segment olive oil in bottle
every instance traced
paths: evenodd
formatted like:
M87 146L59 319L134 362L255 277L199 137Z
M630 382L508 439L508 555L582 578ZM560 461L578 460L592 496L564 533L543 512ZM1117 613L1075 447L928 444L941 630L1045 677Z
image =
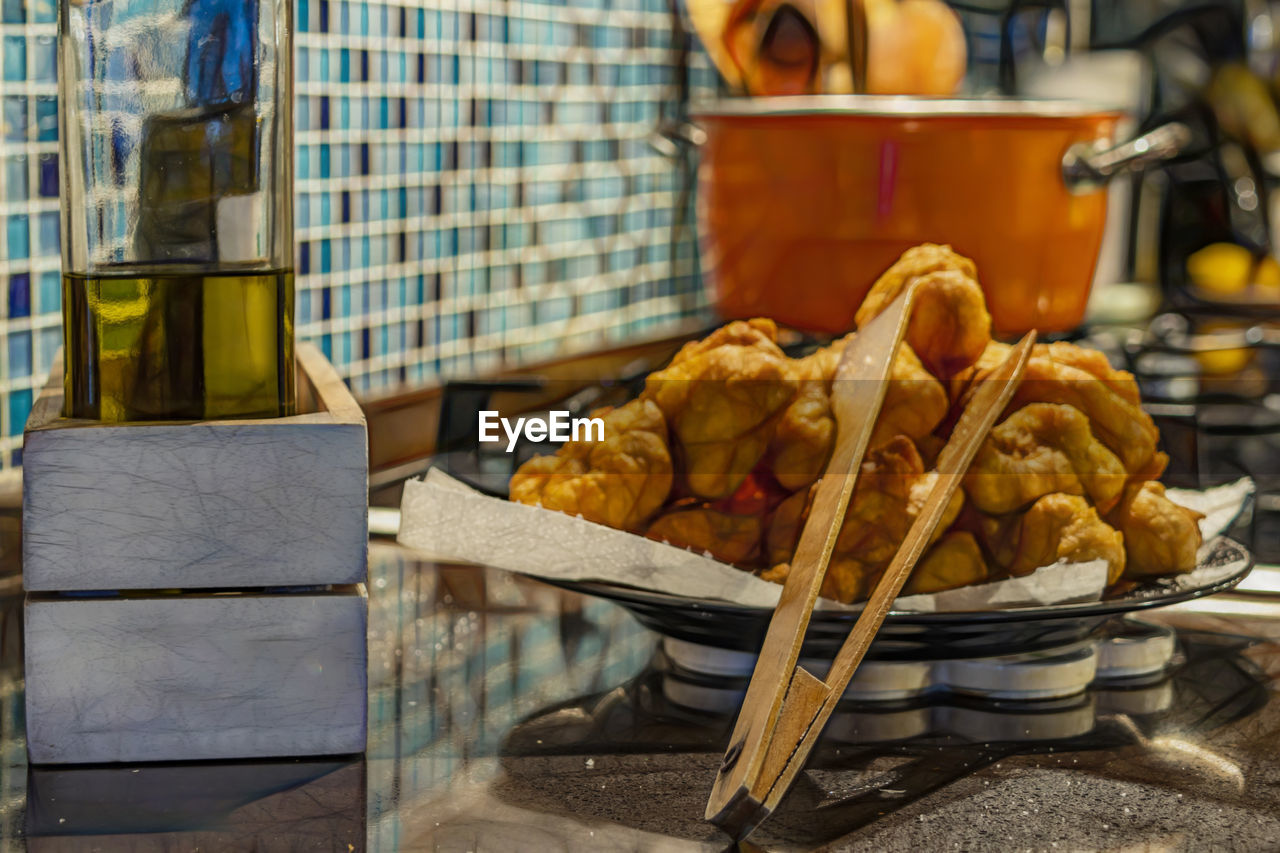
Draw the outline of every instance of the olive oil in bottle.
M124 6L74 0L59 4L59 128L65 384L65 416L115 423L285 417L294 411L293 295L294 291L292 0L128 0Z
M269 271L201 273L137 272L63 276L65 416L110 422L284 416L294 413L293 319L293 271Z

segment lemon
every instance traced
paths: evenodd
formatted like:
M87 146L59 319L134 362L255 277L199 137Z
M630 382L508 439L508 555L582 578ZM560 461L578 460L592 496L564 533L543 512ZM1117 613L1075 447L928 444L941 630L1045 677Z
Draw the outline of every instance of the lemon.
M1200 363L1203 371L1207 375L1220 375L1237 373L1250 363L1254 352L1246 347L1199 352L1194 355ZM1199 331L1207 333L1240 331L1242 327L1239 323L1223 322L1209 322L1203 324Z
M1237 294L1246 289L1249 284L1253 265L1253 257L1249 250L1241 246L1227 243L1213 243L1191 254L1187 260L1187 273L1197 288L1210 293L1226 295Z
M1259 264L1254 276L1254 283L1257 288L1266 291L1264 295L1272 299L1276 299L1276 295L1280 290L1280 262L1271 256L1265 256Z

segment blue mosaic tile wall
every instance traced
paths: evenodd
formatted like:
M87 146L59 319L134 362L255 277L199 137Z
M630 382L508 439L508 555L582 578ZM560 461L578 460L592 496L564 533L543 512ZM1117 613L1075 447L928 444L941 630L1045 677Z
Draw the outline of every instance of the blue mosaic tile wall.
M429 0L427 7L399 0L295 0L297 307L298 334L318 342L358 394L366 397L663 331L705 310L683 177L672 163L652 151L646 141L675 94L670 11L662 0ZM0 305L0 466L20 463L21 430L35 393L47 375L60 341L55 0L0 0L0 285L8 296ZM704 57L693 54L688 77L695 91L709 91L713 79Z

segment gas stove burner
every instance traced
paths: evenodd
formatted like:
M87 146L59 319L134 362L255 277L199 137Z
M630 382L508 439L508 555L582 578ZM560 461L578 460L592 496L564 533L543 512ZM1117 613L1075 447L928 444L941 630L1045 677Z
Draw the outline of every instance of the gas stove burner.
M1256 661L1257 638L1180 627L1176 637L1166 628L1129 618L1099 631L1092 682L1073 694L1041 699L1000 699L940 689L906 699L840 702L820 743L812 766L826 770L862 768L868 756L900 756L915 785L923 784L917 770L947 774L1011 756L1117 749L1169 736L1199 744L1204 734L1254 714L1269 702L1271 681ZM649 756L691 754L718 761L734 718L739 713L751 657L666 642L657 646L648 665L626 683L599 689L539 710L515 725L501 746L504 759L569 757L580 766L584 756L604 754ZM698 673L683 666L676 659L714 671Z
M1175 634L1169 628L1134 619L1121 619L1107 622L1100 633L1089 639L1052 648L1013 654L965 659L916 660L908 661L870 660L863 663L843 696L845 701L860 703L900 702L927 695L950 694L997 700L1034 701L1065 698L1085 691L1091 684L1128 685L1162 679L1175 655ZM674 666L666 679L677 695L668 696L678 702L681 695L694 700L708 689L728 693L738 702L756 662L755 654L706 646L671 637L663 637L663 650ZM801 665L814 672L823 672L824 662L801 660Z
M960 660L864 661L844 695L842 706L831 720L828 736L848 744L906 740L930 734L950 736L976 742L1057 740L1081 736L1092 730L1101 713L1154 714L1170 709L1173 693L1168 677L1175 656L1176 638L1172 629L1135 619L1111 620L1096 637L1050 650ZM756 657L748 652L725 650L666 637L661 647L670 664L662 676L662 693L668 701L691 710L732 715L740 706ZM821 661L800 661L806 667L821 673Z

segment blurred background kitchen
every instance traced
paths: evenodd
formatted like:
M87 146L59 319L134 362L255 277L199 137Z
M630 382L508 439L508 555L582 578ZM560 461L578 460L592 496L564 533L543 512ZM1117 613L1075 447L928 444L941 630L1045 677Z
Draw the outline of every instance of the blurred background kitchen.
M645 341L675 341L717 322L717 296L703 281L695 219L695 168L699 155L688 130L689 106L742 88L763 94L846 85L813 43L829 37L823 3L602 0L418 3L298 0L295 11L296 125L297 331L319 344L370 410L374 489L424 467L423 458L442 451L475 452L467 424L491 393L506 407L534 408L600 378L623 387L671 349L626 349ZM1280 266L1275 259L1280 141L1276 96L1280 65L1280 5L1258 1L1213 3L967 0L948 4L963 25L964 54L929 26L926 8L883 66L912 74L912 56L950 51L965 61L953 71L963 95L1016 94L1118 104L1128 112L1117 134L1122 139L1177 120L1191 131L1181 156L1111 182L1107 223L1086 323L1075 330L1139 375L1173 457L1170 481L1200 486L1250 472L1260 479L1258 557L1269 561L1264 516L1273 508L1280 415L1275 350L1280 337ZM2 0L0 181L0 465L19 466L23 423L60 343L55 0ZM523 372L565 381L513 403L533 380L490 386L465 381ZM735 26L748 33L743 53L726 56ZM589 387L577 404L587 409L609 395ZM589 352L605 366L562 361ZM948 90L953 80L916 82Z

